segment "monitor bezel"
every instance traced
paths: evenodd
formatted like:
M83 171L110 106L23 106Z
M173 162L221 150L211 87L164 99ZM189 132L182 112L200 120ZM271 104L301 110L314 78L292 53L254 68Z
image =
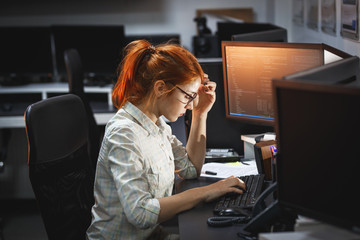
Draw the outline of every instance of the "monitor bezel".
M233 120L242 121L246 123L260 125L270 126L274 126L275 119L259 119L251 117L241 116L235 116L230 114L229 107L228 85L227 81L226 58L226 53L225 48L228 46L256 47L277 48L296 48L315 49L319 50L322 55L321 57L323 66L324 62L324 53L322 44L302 43L295 43L273 42L256 42L226 41L222 41L221 45L221 49L223 62L223 72L224 76L223 78L224 82L225 106L226 117Z

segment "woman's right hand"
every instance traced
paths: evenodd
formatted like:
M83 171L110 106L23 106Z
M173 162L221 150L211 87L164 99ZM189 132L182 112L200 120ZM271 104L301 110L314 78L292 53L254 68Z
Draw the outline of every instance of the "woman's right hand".
M242 180L237 177L232 176L225 179L219 181L210 185L203 187L205 191L204 194L204 200L205 202L209 202L214 200L218 198L227 193L232 192L236 193L241 194L246 190L246 186L245 184Z

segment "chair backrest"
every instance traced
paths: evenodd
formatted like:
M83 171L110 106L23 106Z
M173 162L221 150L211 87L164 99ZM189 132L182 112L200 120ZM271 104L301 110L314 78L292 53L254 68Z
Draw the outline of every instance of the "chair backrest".
M66 49L64 53L65 66L66 68L67 76L69 87L69 91L74 94L78 95L80 94L84 94L84 75L82 63L81 58L77 50L75 49Z
M94 203L93 191L94 175L88 150L88 125L87 118L83 103L78 96L71 94L49 98L33 104L29 106L25 112L25 122L28 145L28 157L29 175L32 187L39 206L44 223L49 239L85 239L85 233L91 221L91 208Z
M84 89L84 76L81 59L80 55L76 49L67 49L64 53L64 57L69 87L69 93L75 94L81 98L84 104L87 115L89 127L89 146L90 154L92 161L93 168L95 169L100 148L101 139L101 135L88 99L85 94Z

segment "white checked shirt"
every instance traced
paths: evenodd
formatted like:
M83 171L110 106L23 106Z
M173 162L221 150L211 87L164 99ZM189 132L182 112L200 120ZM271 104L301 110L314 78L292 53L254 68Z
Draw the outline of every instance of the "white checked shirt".
M94 192L95 204L92 209L92 222L87 232L87 238L92 239L146 239L157 226L158 215L160 210L159 198L171 195L173 189L175 169L181 170L180 175L185 178L196 178L196 169L189 160L183 144L171 133L171 128L160 118L157 125L152 121L140 110L128 101L107 124L105 133L97 164Z

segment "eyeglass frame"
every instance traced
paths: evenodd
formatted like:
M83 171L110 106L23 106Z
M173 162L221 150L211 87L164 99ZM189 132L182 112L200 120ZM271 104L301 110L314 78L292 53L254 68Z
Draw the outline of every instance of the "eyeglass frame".
M176 85L170 82L167 83L171 83L169 84L173 85L179 90L190 98L188 102L186 103L185 107L186 107L196 98L198 94L196 93L194 93L194 96L191 95ZM184 104L184 102L180 100L179 101Z
M181 92L185 94L190 98L188 102L186 103L185 107L189 105L197 96L199 94L195 93L194 94L193 96L188 93L179 87L178 86L174 86L181 91Z

